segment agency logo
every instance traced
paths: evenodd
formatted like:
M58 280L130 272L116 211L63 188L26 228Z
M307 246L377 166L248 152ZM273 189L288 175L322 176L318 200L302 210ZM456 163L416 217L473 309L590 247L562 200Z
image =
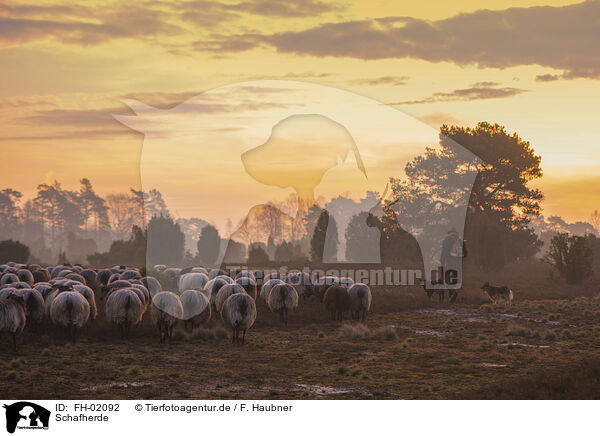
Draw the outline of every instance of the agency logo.
M45 408L37 404L30 402L22 401L8 405L4 405L6 417L6 429L10 434L14 433L16 429L26 429L30 430L35 429L48 429L50 416L51 412Z

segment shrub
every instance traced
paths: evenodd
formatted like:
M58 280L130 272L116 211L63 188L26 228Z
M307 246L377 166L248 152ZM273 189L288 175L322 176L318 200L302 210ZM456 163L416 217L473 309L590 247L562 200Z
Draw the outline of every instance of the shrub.
M580 284L592 274L593 254L593 249L589 246L587 237L579 236L571 236L567 233L560 233L552 238L548 252L543 260L557 270L560 275L570 284Z

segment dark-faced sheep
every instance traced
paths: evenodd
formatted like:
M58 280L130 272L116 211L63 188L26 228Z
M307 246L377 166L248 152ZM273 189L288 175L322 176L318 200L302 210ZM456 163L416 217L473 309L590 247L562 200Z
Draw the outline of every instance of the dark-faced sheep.
M342 321L344 312L350 311L350 305L348 289L344 286L338 285L331 285L326 291L323 298L323 305L326 311L329 312L333 321Z
M227 272L224 271L220 269L211 269L208 275L209 279L217 278L216 277L221 275L228 276Z
M195 290L186 290L181 294L180 299L183 307L184 315L183 313L184 329L187 331L197 329L200 325L209 321L211 317L211 306L209 300L203 292Z
M155 295L152 300L151 313L154 324L156 324L159 330L160 340L161 343L165 343L167 339L171 340L173 328L179 319L182 319L183 315L183 308L180 299L175 293L164 291Z
M297 290L298 296L304 299L309 296L312 288L313 288L311 279L309 274L305 272L294 272L287 275L285 282L291 285Z
M62 291L57 294L53 300L50 307L50 318L55 325L65 327L68 338L73 342L76 342L77 332L88 322L90 315L90 307L88 302L80 293L73 291Z
M221 312L221 316L224 323L232 328L232 343L244 344L246 332L254 323L256 319L256 306L254 300L244 292L231 295L225 302ZM242 336L240 339L240 332L242 332Z
M216 296L215 301L215 306L218 313L221 313L222 308L225 302L231 295L241 293L246 293L242 286L236 283L231 283L233 284L228 284L221 287Z
M247 294L251 296L254 300L256 300L257 294L257 288L256 283L252 278L243 276L236 279L235 283L239 284L244 289Z
M0 334L7 332L12 334L14 351L17 352L17 339L21 334L26 324L26 318L25 305L23 297L15 294L12 294L5 298L0 299Z
M16 291L16 295L22 296L24 301L28 326L29 325L39 326L43 322L44 316L44 300L42 294L38 291L34 289L22 289Z
M280 315L280 322L287 325L288 321L288 311L298 308L298 295L295 289L291 284L282 283L274 286L270 292L268 298L268 307L273 312L278 312Z
M256 278L253 272L246 270L242 270L237 273L235 277L236 280L243 277L252 279L252 281L256 282Z
M32 270L32 274L34 279L34 283L47 282L51 279L50 273L45 269L38 269L33 271Z
M348 291L350 300L350 306L351 314L353 319L365 321L367 312L370 308L372 299L372 294L370 288L366 285L361 283L353 284Z
M105 311L107 321L117 325L121 339L125 339L129 334L131 326L137 324L141 321L144 310L144 306L137 293L130 288L122 288L112 293L106 303Z

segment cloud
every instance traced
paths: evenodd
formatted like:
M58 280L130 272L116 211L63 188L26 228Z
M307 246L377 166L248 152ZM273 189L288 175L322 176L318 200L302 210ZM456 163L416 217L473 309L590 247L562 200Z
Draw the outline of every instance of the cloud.
M12 7L0 6L0 46L5 46L26 43L51 37L63 43L85 45L93 45L120 38L138 38L151 37L159 35L173 35L181 32L181 28L167 21L169 14L163 11L140 6L126 6L92 9L80 7L38 6L23 5Z
M422 99L388 103L388 105L399 105L420 104L454 101L466 101L501 98L505 98L527 92L527 90L510 87L498 87L499 84L495 82L480 82L474 84L468 88L457 89L450 92L438 92L433 94L429 97Z
M372 86L383 85L388 85L397 86L406 85L409 77L405 76L381 76L383 77L369 78L349 80L348 83L356 85L368 85Z
M181 3L182 15L182 19L207 27L213 27L223 22L241 18L244 13L266 17L287 18L296 18L313 17L329 12L341 10L342 6L335 3L327 3L315 0L297 0L293 1L279 0L253 0L230 4L209 0L195 0Z
M600 1L595 0L561 7L541 6L500 10L481 10L471 13L466 13L433 22L420 19L403 17L391 17L373 20L363 20L324 24L301 31L290 31L266 35L251 33L239 35L216 37L196 45L196 49L217 52L237 52L263 46L274 48L277 52L320 57L344 57L364 59L413 58L436 62L451 62L461 65L476 65L480 67L504 68L521 65L539 65L564 70L566 78L579 77L600 78L600 59L597 55L597 43L600 39L600 27L596 21L600 13Z
M536 77L536 81L539 82L548 82L560 80L560 79L564 77L560 75L546 74L542 74L544 75L537 75Z
M463 125L471 124L449 113L445 112L434 112L426 114L416 117L420 120L436 128L437 128L443 124L452 125Z

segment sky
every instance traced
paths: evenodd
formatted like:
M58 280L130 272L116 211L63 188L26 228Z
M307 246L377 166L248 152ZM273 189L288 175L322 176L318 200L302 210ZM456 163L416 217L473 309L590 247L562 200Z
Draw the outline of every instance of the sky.
M201 149L216 152L238 128L260 113L276 125L282 115L304 114L318 96L335 95L335 104L343 107L344 95L354 95L395 110L415 134L405 132L402 149L415 153L427 145L435 145L436 133L442 123L473 126L479 121L497 122L527 141L542 158L543 178L533 183L544 192L543 215L560 215L568 221L585 220L594 209L600 209L600 129L596 128L597 104L600 100L599 1L397 1L239 0L224 2L209 0L141 1L129 6L117 1L62 2L50 1L0 1L0 145L5 159L0 160L1 188L12 187L31 197L39 183L58 180L71 189L87 176L101 194L166 183L167 201L176 216L187 217L200 213L189 202L192 176L219 167L206 157L187 159L180 149L178 168L146 179L143 169L152 155L149 128L130 118L149 113L182 116L169 132L177 131L190 120L183 104L202 95L214 98L192 114L207 125L222 122L219 138L205 135ZM366 160L377 150L391 150L398 142L379 138L394 128L377 128L377 121L363 112L352 115L355 122L373 122L374 144L354 139ZM324 89L313 94L264 91L262 80L304 83L309 89ZM158 162L176 162L175 141L172 134L163 134ZM267 131L237 149L239 155L273 139ZM232 171L226 185L231 192L239 192L242 181ZM370 160L366 173L378 175L386 160ZM242 82L255 83L239 93L219 94ZM330 177L332 186L345 185L343 177ZM274 185L270 187L287 195L293 188ZM356 171L357 164L352 153L345 160ZM373 187L381 191L384 187L372 177ZM206 200L217 203L227 192ZM406 152L398 160L410 158Z

